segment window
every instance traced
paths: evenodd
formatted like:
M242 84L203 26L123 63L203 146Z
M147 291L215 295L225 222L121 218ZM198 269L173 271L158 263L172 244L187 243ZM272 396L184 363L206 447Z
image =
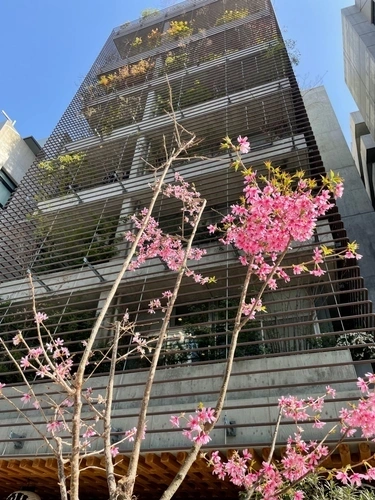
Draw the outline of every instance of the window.
M11 180L3 170L0 170L0 208L3 209L11 195L16 188L17 187L15 183Z

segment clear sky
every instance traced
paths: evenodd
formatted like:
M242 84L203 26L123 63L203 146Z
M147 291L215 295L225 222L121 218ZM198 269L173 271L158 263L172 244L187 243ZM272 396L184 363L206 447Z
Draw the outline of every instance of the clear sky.
M12 119L17 121L16 127L23 136L33 135L38 139L46 137L50 134L106 40L113 28L127 21L138 18L142 10L151 7L164 8L174 0L0 0L1 45L0 54L0 109L4 109ZM347 138L349 131L349 115L356 107L344 82L340 9L354 4L354 0L273 0L280 25L287 29L286 37L295 40L301 56L296 72L304 87L325 84L336 113Z

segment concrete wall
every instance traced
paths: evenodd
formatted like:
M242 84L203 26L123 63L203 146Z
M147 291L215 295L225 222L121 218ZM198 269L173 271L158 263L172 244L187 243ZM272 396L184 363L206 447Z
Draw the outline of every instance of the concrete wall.
M369 297L374 303L375 299L375 213L371 203L344 137L339 124L324 87L319 87L306 91L303 97L315 138L326 169L338 172L345 180L345 187L344 196L336 201L349 238L358 242L363 259L359 261L361 273L365 279L365 285L369 292Z
M11 122L8 120L0 124L0 169L4 170L8 176L18 184L22 179L24 175L35 159L35 156L16 130Z
M368 18L369 16L368 8L372 2L364 2L361 0L357 0L356 5L342 10L344 54L344 60L345 80L352 95L374 139L375 137L375 25L370 23Z
M359 393L355 383L356 373L348 350L303 354L261 359L235 361L223 415L212 435L212 448L228 447L232 448L256 445L268 446L271 441L278 412L277 401L283 395L293 394L302 397L324 395L326 384L331 382L337 393L337 399L343 401L328 400L322 419L337 419L344 402L358 399ZM143 444L143 451L187 450L189 442L181 433L181 429L173 429L169 421L171 415L177 415L182 412L193 413L201 401L206 406L214 406L224 368L224 363L200 365L191 365L158 370L148 413L146 438ZM37 437L36 432L14 410L4 413L7 403L3 401L0 431L0 452L3 457L13 456L44 455L48 452L39 440L29 440ZM114 397L112 426L124 431L135 426L147 372L117 374ZM47 382L35 386L35 391L57 400L63 400L66 396L58 395L56 386ZM92 397L105 396L107 380L103 377L95 377L89 381L93 390ZM28 404L27 414L42 432L47 432L39 411ZM9 434L12 431L27 438L21 451L16 449L13 442L9 442ZM236 437L227 437L224 426L224 414L228 421L235 421L238 426ZM296 430L291 422L283 422L280 433L280 441L285 442L286 438ZM304 439L318 439L322 431L313 428L306 423ZM15 395L18 402L21 395L6 387L3 392L8 395ZM131 449L131 443L126 442L120 445L120 452ZM47 418L53 418L53 411L46 409ZM92 444L91 451L99 448L99 442ZM100 430L100 422L95 427ZM85 412L84 418L90 416Z
M375 142L370 133L359 111L350 114L350 126L352 141L352 154L358 171L364 184L366 190L371 200L373 206L375 209L375 193L374 189L375 185Z
M366 18L369 22L372 22L372 0L355 0L355 4L361 12Z

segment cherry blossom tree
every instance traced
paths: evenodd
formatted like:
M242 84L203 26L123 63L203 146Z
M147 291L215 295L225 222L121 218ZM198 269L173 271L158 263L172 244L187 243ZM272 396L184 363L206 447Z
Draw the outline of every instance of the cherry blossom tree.
M62 339L56 338L48 331L48 316L37 308L31 275L30 283L38 346L31 347L20 331L13 339L14 346L22 345L28 352L18 363L2 339L2 345L21 373L26 389L20 395L20 401L39 410L46 424L45 433L41 431L2 386L2 397L20 413L40 436L57 459L61 499L79 500L80 461L91 454L90 447L95 440L101 443L98 453L104 453L109 500L132 500L142 442L146 430L148 406L157 366L183 276L189 277L200 286L214 279L194 272L189 266L189 261L202 259L206 251L193 246L195 234L206 203L197 191L178 174L174 174L174 181L166 183L167 176L173 163L196 142L192 133L187 141L181 139L181 128L175 123L176 148L161 167L154 170L153 194L150 205L131 217L135 230L124 235L131 247L120 271L96 320L77 366ZM219 232L222 244L234 246L239 253L239 260L245 271L241 294L218 399L214 409L202 406L189 419L184 433L193 444L179 472L162 496L163 500L171 498L181 484L203 445L210 441L210 433L221 414L232 370L239 334L247 323L265 310L261 300L265 290L277 288L277 278L288 282L291 274L309 273L315 277L325 273L321 266L324 260L332 258L359 258L355 241L339 254L324 246L315 248L310 260L285 266L283 262L293 243L311 239L318 219L332 207L332 198L342 196L342 180L332 172L319 181L307 178L302 170L291 175L268 162L264 165L267 172L259 174L244 164L240 156L250 151L249 139L240 135L234 143L228 136L223 140L222 149L234 153L233 169L242 171L244 184L241 202L233 205L229 214L224 215L220 225L209 225L209 233ZM149 314L160 308L164 314L158 336L147 340L140 337L128 315L114 325L113 342L103 357L111 359L106 395L93 395L87 368L102 323L118 287L125 274L140 268L148 259L160 258L175 276L174 287L149 302ZM133 350L142 353L151 348L153 354L144 391L137 425L120 436L116 444L111 441L111 412L116 364L127 356L118 354L119 339L124 335L132 336ZM326 454L326 448L303 443L297 434L290 443L288 477L279 474L269 461L260 475L254 477L246 472L250 456L245 450L223 465L218 454L211 455L210 462L219 478L228 475L251 493L274 477L273 493L280 491L286 480L291 483L301 477L295 472L297 457L295 453L296 447L302 447L310 458L310 467L315 466ZM160 194L177 199L181 204L182 225L191 225L189 237L165 234L153 214L155 204ZM45 395L42 401L25 375L25 370L33 370L38 378L49 379L59 387L62 397L57 401ZM119 452L119 444L126 439L134 442L127 475L118 479L114 473L113 459ZM295 406L300 420L303 408L317 409L323 400L298 402L287 398L280 402L280 413L290 417ZM343 415L347 426L346 435L354 426L352 413ZM252 282L260 283L259 291L249 299L249 287ZM54 410L52 418L43 411L46 403ZM90 419L82 414L84 404L90 408ZM172 425L180 425L180 417L172 416ZM70 470L68 491L66 470ZM303 472L306 468L306 461L300 466Z

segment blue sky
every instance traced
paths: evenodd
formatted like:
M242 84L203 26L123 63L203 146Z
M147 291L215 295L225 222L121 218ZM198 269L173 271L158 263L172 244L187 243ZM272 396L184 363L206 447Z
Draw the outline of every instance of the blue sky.
M171 0L105 0L32 0L0 0L0 11L2 48L0 54L0 66L2 70L0 80L0 109L4 109L12 119L17 121L17 127L22 136L33 135L37 138L48 137L75 93L81 81L92 64L113 28L127 21L138 18L142 10L150 7L165 8ZM281 27L287 28L286 38L294 39L301 54L300 63L296 70L297 75L304 86L324 84L332 101L336 113L347 138L349 131L349 115L356 107L344 82L340 9L354 4L354 0L273 0Z

